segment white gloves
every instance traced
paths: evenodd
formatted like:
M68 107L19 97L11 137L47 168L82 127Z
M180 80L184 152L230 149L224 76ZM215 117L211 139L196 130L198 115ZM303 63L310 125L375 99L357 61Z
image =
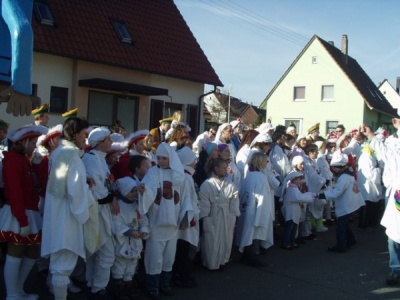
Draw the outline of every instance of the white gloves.
M28 224L27 226L21 227L20 230L20 235L23 237L25 237L29 235L30 233L30 227Z
M36 99L38 97L34 97L30 95L25 95L20 93L16 91L10 86L1 92L0 97L0 98L2 98L3 103L4 101L8 102L6 112L9 113L13 113L14 116L25 115L30 115L32 110L32 100Z

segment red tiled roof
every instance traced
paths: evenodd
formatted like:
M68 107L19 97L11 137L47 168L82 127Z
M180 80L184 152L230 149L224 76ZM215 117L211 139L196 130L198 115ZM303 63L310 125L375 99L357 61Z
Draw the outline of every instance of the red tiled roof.
M54 27L39 24L33 15L32 22L34 37L34 51L115 66L203 83L219 86L223 86L221 81L202 50L173 1L167 0L48 0L49 6L52 12L55 23ZM116 19L125 23L135 44L131 45L120 42L109 18Z

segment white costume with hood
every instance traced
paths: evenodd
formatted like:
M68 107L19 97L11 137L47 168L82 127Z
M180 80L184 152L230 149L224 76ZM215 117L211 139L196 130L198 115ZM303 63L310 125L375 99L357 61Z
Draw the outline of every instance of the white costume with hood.
M267 178L261 171L253 171L248 173L244 181L240 196L240 216L237 223L236 230L236 244L242 252L245 247L251 245L255 239L263 241L263 248L270 248L273 244L273 223L275 210L274 209L274 200L268 183L266 185Z
M174 262L176 249L176 241L180 224L188 225L193 218L194 214L187 185L185 181L184 171L181 163L175 151L166 143L161 143L157 149L156 156L168 156L170 169L162 169L157 166L150 168L140 183L145 185L145 190L139 199L139 212L148 217L151 234L146 244L145 266L147 274L154 275L159 274L163 271L167 272L171 271Z
M229 147L231 155L231 160L232 162L236 162L236 156L237 152L233 143L234 142L228 141L228 142L224 140L222 136L222 131L227 127L232 125L228 123L222 123L224 124L220 125L216 133L215 142L219 142L226 143Z
M313 192L311 193L319 194L326 181L325 178L320 175L315 161L309 157L304 158L304 170L306 182L308 188L308 192ZM319 199L315 199L312 203L308 205L308 209L313 216L317 219L321 219L323 212L323 207L326 203L326 201L320 201Z
M280 145L276 144L274 145L273 145L269 154L269 156L270 162L273 168L279 177L282 184L284 180L287 175L291 170L291 165L288 158L286 154ZM285 188L285 186L281 185L276 189L275 190L275 195L280 197L283 192Z
M201 245L202 255L202 261L203 265L212 270L217 269L229 261L232 245L234 229L236 221L236 217L240 215L239 206L238 191L234 184L226 177L220 182L216 177L212 177L203 182L200 188L200 216L203 220L203 233Z
M132 238L131 232L136 231L149 234L149 230L147 217L140 214L138 210L138 204L137 200L133 201L127 200L120 196L118 200L120 210L120 214L112 216L113 225L112 230L115 237L116 244L115 249L116 256L114 264L111 269L114 279L122 279L125 281L131 281L136 269L137 263L143 248L142 238ZM117 181L118 187L120 194L125 195L130 192L132 188L136 187L136 183L132 178L126 177Z

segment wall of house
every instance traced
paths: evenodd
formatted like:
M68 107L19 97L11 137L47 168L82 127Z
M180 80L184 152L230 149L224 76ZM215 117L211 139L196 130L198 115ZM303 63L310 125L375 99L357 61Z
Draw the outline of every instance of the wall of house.
M49 103L51 86L54 86L68 88L69 92L69 103L72 96L73 60L71 59L38 53L34 53L33 58L32 84L37 84L37 96L41 98L41 104ZM19 127L28 124L32 124L34 120L33 116L21 116L15 117L11 114L7 114L6 111L7 104L3 103L0 107L0 118L11 124L10 125L10 129ZM58 114L49 113L49 125L52 126L63 122L62 117Z
M364 123L370 126L371 126L374 131L378 129L378 127L383 127L389 131L390 132L394 131L393 130L392 121L392 117L385 114L383 114L375 110L372 110L365 106L364 117Z
M204 92L204 84L141 72L78 60L71 59L40 53L34 53L33 79L33 83L38 85L37 94L41 99L43 103L48 103L50 98L50 90L51 86L55 86L68 88L68 110L79 106L79 111L78 116L82 116L86 118L88 114L88 102L89 90L101 90L77 86L80 79L100 78L168 89L170 97L166 96L146 96L142 95L128 94L130 96L139 96L138 119L138 128L148 128L150 116L150 99L155 98L161 100L184 104L186 109L187 104L198 105L198 99ZM15 117L5 112L6 108L6 103L0 106L0 118L11 124L11 128L16 128L24 125L33 123L33 116ZM49 125L51 127L64 121L60 114L55 114L49 113L50 118ZM103 91L109 94L110 91ZM118 92L111 92L117 95ZM202 119L201 124L205 124Z
M393 108L397 109L397 110L399 114L400 102L400 96L396 91L390 84L387 80L379 87L379 89L388 101L392 106Z
M189 105L199 106L199 98L204 92L204 84L185 80L169 77L157 75L153 74L150 81L152 86L156 86L162 88L168 89L170 97L164 96L157 96L151 97L156 99L163 100L166 102L171 102L175 103L184 104L183 112L185 120L187 120L186 115L187 114L186 110ZM204 118L201 112L201 118L200 123L202 127L201 127L199 132L202 132L204 128ZM203 111L201 107L198 107L199 111Z
M115 81L127 82L135 84L151 86L151 74L122 68L98 64L85 61L77 61L75 67L76 83L80 80L94 78L102 78ZM140 96L139 103L138 128L144 129L148 127L150 108L150 97L148 96L132 94L127 93L128 96ZM96 90L101 91L103 90L83 87L77 87L74 93L76 101L73 103L72 107L80 107L79 115L87 116L89 90ZM108 91L103 91L107 93L121 94L123 93Z
M256 111L250 106L246 111L242 114L241 119L242 122L247 125L251 124L255 124L256 120L257 122L258 115Z
M227 112L223 107L217 98L216 99L215 92L204 97L204 103L208 111L210 112L212 121L220 124L225 123L227 119Z
M307 134L307 129L316 123L320 121L320 134L324 137L326 130L326 121L337 121L345 125L346 128L357 128L362 121L364 109L363 111L364 102L358 92L343 72L336 64L329 54L317 39L314 41L299 59L268 100L267 104L268 118L271 117L273 125L284 124L284 119L302 119L301 126L297 131L301 134ZM322 85L334 85L334 101L322 101ZM304 101L294 101L294 86L306 86L305 97Z

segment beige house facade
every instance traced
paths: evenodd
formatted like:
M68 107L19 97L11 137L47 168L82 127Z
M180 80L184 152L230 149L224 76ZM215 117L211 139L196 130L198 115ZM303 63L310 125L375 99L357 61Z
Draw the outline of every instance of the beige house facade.
M343 124L347 130L357 128L364 123L369 124L374 128L384 124L389 124L392 117L396 116L396 112L354 59L348 55L348 43L347 36L342 36L342 49L337 49L332 42L327 42L315 35L295 60L271 91L259 107L267 110L267 114L274 125L282 124L288 126L292 121L300 134L307 134L307 129L319 122L320 126L320 135L325 136L339 124Z
M147 2L118 0L111 3L106 0L92 2L82 1L74 2L50 0L33 5L47 6L54 22L44 22L37 15L32 18L32 27L34 34L34 43L32 81L32 94L41 98L41 104L50 103L49 128L63 122L62 113L78 107L78 116L87 119L90 124L96 126L112 126L116 120L120 121L128 133L141 129L149 129L159 126L159 120L172 115L177 110L182 110L185 119L193 130L192 136L202 131L204 126L202 109L205 84L223 86L218 77L172 0L157 0L152 3ZM34 120L32 116L15 117L6 113L6 104L0 106L0 118L9 123L11 129L28 124L32 124ZM115 19L120 26L124 26L127 37L121 39L114 23ZM95 9L99 14L92 14ZM166 20L160 23L157 19Z

